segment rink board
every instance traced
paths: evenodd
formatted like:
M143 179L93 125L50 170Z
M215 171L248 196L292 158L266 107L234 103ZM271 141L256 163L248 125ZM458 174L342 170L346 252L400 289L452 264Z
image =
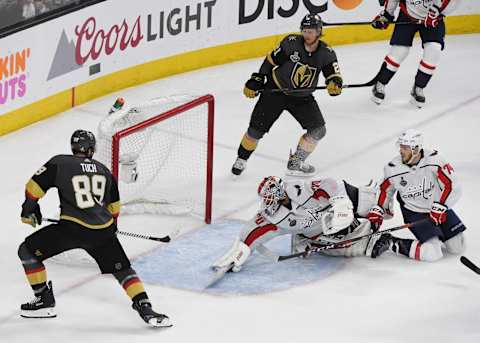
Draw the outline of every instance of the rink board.
M208 289L204 288L215 273L211 270L212 263L227 251L243 226L243 222L239 221L224 220L205 227L187 235L136 260L134 264L135 269L145 283L213 294L238 295L266 293L283 290L297 286L318 281L327 277L340 268L347 260L340 257L331 257L316 255L312 256L307 259L292 259L281 262L274 262L257 253L252 255L239 273L228 273L217 283ZM266 245L272 250L282 255L290 254L290 235L275 238Z

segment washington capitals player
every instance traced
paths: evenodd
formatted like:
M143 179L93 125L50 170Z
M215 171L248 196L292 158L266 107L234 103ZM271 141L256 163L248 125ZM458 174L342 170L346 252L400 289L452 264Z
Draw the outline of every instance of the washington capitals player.
M284 181L276 176L270 176L263 179L259 185L258 192L261 199L261 210L247 224L228 252L214 263L213 268L218 269L231 268L233 272L238 272L251 254L252 250L256 250L262 254L277 260L278 256L265 247L264 243L278 236L288 234L292 234L292 253L303 252L311 240L334 242L352 238L371 233L370 221L363 219L358 219L354 217L366 217L370 206L374 205L377 197L377 187L369 186L357 188L345 182L329 178L306 181ZM325 250L325 254L344 256L348 257L370 255L373 244L369 244L370 239L366 238L346 248Z
M410 228L416 239L403 239L394 237L389 234L385 234L379 237L372 250L371 257L375 258L387 250L418 260L427 261L435 261L441 259L444 255L442 248L452 254L461 254L465 247L465 239L463 233L465 227L452 208L461 195L461 190L456 178L452 166L439 156L438 151L423 149L423 138L421 133L416 130L407 130L398 139L400 155L387 164L384 170L384 180L380 186L380 192L377 205L372 208L368 216L373 226L378 228L382 223L385 210L385 205L390 203L396 192L405 224L424 219L431 219Z
M411 92L411 102L421 108L425 103L425 98L423 90L429 82L437 67L444 46L445 28L444 17L455 9L460 0L386 0L384 10L372 20L372 26L377 29L386 29L393 20L396 9L400 6L400 11L397 22L412 22L409 24L395 25L390 42L391 47L382 64L377 81L372 90L373 95L372 99L376 104L381 104L385 97L385 88L409 53L415 33L419 32L422 41L423 53Z

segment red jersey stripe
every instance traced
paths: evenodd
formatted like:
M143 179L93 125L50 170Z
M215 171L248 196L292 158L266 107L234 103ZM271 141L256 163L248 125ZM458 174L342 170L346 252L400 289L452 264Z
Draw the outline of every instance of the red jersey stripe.
M452 190L452 182L450 178L444 173L441 167L439 167L437 172L439 180L444 184L444 191L443 189L439 202L444 205L446 201Z
M247 246L251 246L255 240L267 233L271 231L276 231L277 229L276 225L272 224L267 225L255 228L254 230L250 232L244 242Z

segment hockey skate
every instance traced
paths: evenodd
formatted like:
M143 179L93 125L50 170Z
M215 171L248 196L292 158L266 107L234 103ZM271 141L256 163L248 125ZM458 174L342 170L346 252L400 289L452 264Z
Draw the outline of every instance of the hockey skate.
M369 242L366 251L366 255L372 257L370 258L375 258L379 256L385 252L389 250L391 250L392 244L392 238L391 234L385 233L387 234L377 235L372 237Z
M411 103L419 108L422 108L425 104L426 99L423 93L423 88L417 87L419 86L414 85L411 91Z
M51 318L56 317L55 306L55 299L53 293L52 284L50 280L40 295L35 297L31 302L25 303L21 305L21 316L25 318Z
M311 176L315 174L315 167L309 164L304 162L297 153L292 154L290 151L289 161L288 159L286 175L295 176Z
M231 171L234 176L238 176L245 170L247 162L247 160L242 159L239 157L237 157L232 167Z
M372 96L371 100L378 105L379 105L384 101L385 97L385 85L377 81L373 87L372 90Z
M157 313L153 311L151 303L148 299L143 299L139 301L132 303L132 308L137 311L141 318L148 324L155 327L171 327L174 325L170 321L169 317L163 314Z

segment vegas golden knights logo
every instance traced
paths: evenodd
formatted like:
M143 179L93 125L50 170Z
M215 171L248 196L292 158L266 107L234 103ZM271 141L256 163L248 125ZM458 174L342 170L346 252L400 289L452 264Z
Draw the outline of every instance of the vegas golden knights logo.
M315 79L317 71L317 68L312 67L307 64L303 64L299 62L297 62L294 67L291 76L291 81L294 88L306 88L311 87L313 82Z

